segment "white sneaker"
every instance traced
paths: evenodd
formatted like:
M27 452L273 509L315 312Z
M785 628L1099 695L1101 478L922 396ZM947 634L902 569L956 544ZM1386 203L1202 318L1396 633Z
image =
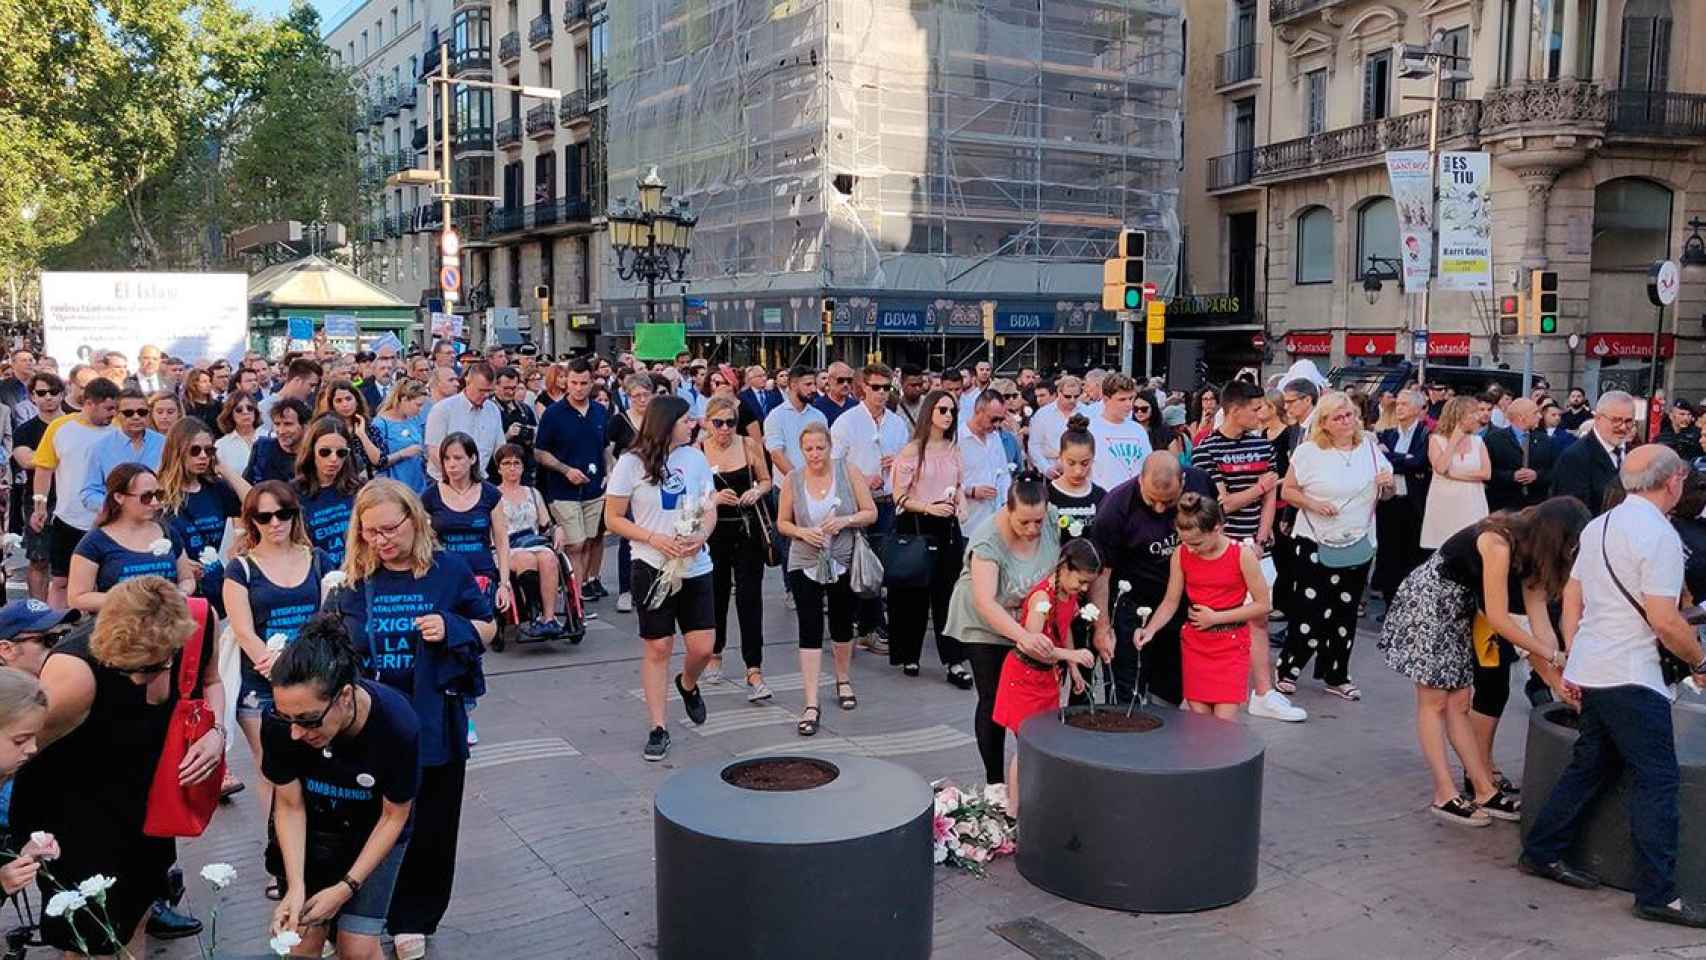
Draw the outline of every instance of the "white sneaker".
M1307 711L1302 708L1292 705L1288 698L1277 690L1271 690L1265 695L1260 696L1252 693L1248 705L1248 711L1253 716L1285 722L1301 722L1306 720L1308 716Z
M632 612L633 608L633 603L631 593L627 592L621 592L618 597L616 607L617 612L626 613Z
M721 684L724 678L720 659L712 659L702 671L700 678L701 682L713 684Z

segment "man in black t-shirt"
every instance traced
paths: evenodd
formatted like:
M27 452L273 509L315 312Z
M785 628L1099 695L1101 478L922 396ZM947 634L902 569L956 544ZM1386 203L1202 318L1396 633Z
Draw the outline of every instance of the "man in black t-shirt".
M33 530L29 524L30 502L23 492L33 490L34 453L51 421L60 415L65 386L57 375L40 371L30 377L28 398L38 414L15 427L13 434L12 469L13 494L10 505L10 529L20 532L29 565L26 576L29 595L38 600L46 601L51 577L50 570L49 541L44 533ZM49 490L46 508L50 516L54 510L56 491Z
M520 445L523 452L523 469L522 486L535 486L536 469L533 448L538 426L538 420L532 406L520 393L521 376L519 371L511 367L504 367L497 372L495 402L500 413L505 442ZM489 468L489 478L495 483L501 481L495 457Z

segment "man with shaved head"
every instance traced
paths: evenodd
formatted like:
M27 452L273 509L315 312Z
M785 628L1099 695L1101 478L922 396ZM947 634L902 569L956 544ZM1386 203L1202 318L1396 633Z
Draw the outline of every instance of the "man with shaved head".
M858 399L853 394L854 373L851 367L844 362L834 361L828 366L818 382L818 394L812 403L824 416L831 427L842 414L858 405Z
M1508 426L1489 428L1485 440L1491 467L1491 476L1485 488L1489 511L1518 510L1540 503L1549 496L1554 465L1557 455L1550 441L1540 429L1540 410L1532 400L1521 398L1510 402L1504 411Z
M1099 504L1089 535L1103 558L1103 571L1091 586L1091 598L1100 610L1112 612L1095 621L1093 644L1104 663L1111 665L1112 690L1103 692L1110 702L1127 703L1136 695L1150 695L1176 705L1182 697L1179 630L1186 617L1178 614L1143 650L1141 661L1131 639L1139 621L1137 607L1158 608L1166 592L1172 555L1179 541L1173 525L1180 497L1188 490L1214 499L1217 490L1204 472L1182 466L1175 455L1162 449L1146 456L1138 475L1111 489Z

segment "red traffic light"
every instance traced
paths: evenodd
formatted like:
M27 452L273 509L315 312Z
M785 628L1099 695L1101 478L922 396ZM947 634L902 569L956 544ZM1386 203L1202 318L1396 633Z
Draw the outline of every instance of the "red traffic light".
M1500 301L1499 312L1505 315L1517 314L1519 311L1519 298L1514 295L1507 295L1501 297Z

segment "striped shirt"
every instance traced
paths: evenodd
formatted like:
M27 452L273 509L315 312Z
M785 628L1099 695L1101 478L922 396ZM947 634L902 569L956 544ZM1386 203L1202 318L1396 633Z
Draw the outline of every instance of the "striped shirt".
M1217 485L1224 488L1226 494L1237 494L1247 490L1259 482L1262 475L1274 469L1274 450L1272 444L1259 430L1235 439L1216 429L1192 451L1192 465L1206 472ZM1259 531L1264 498L1258 498L1235 511L1226 511L1225 535L1236 540L1255 538Z

